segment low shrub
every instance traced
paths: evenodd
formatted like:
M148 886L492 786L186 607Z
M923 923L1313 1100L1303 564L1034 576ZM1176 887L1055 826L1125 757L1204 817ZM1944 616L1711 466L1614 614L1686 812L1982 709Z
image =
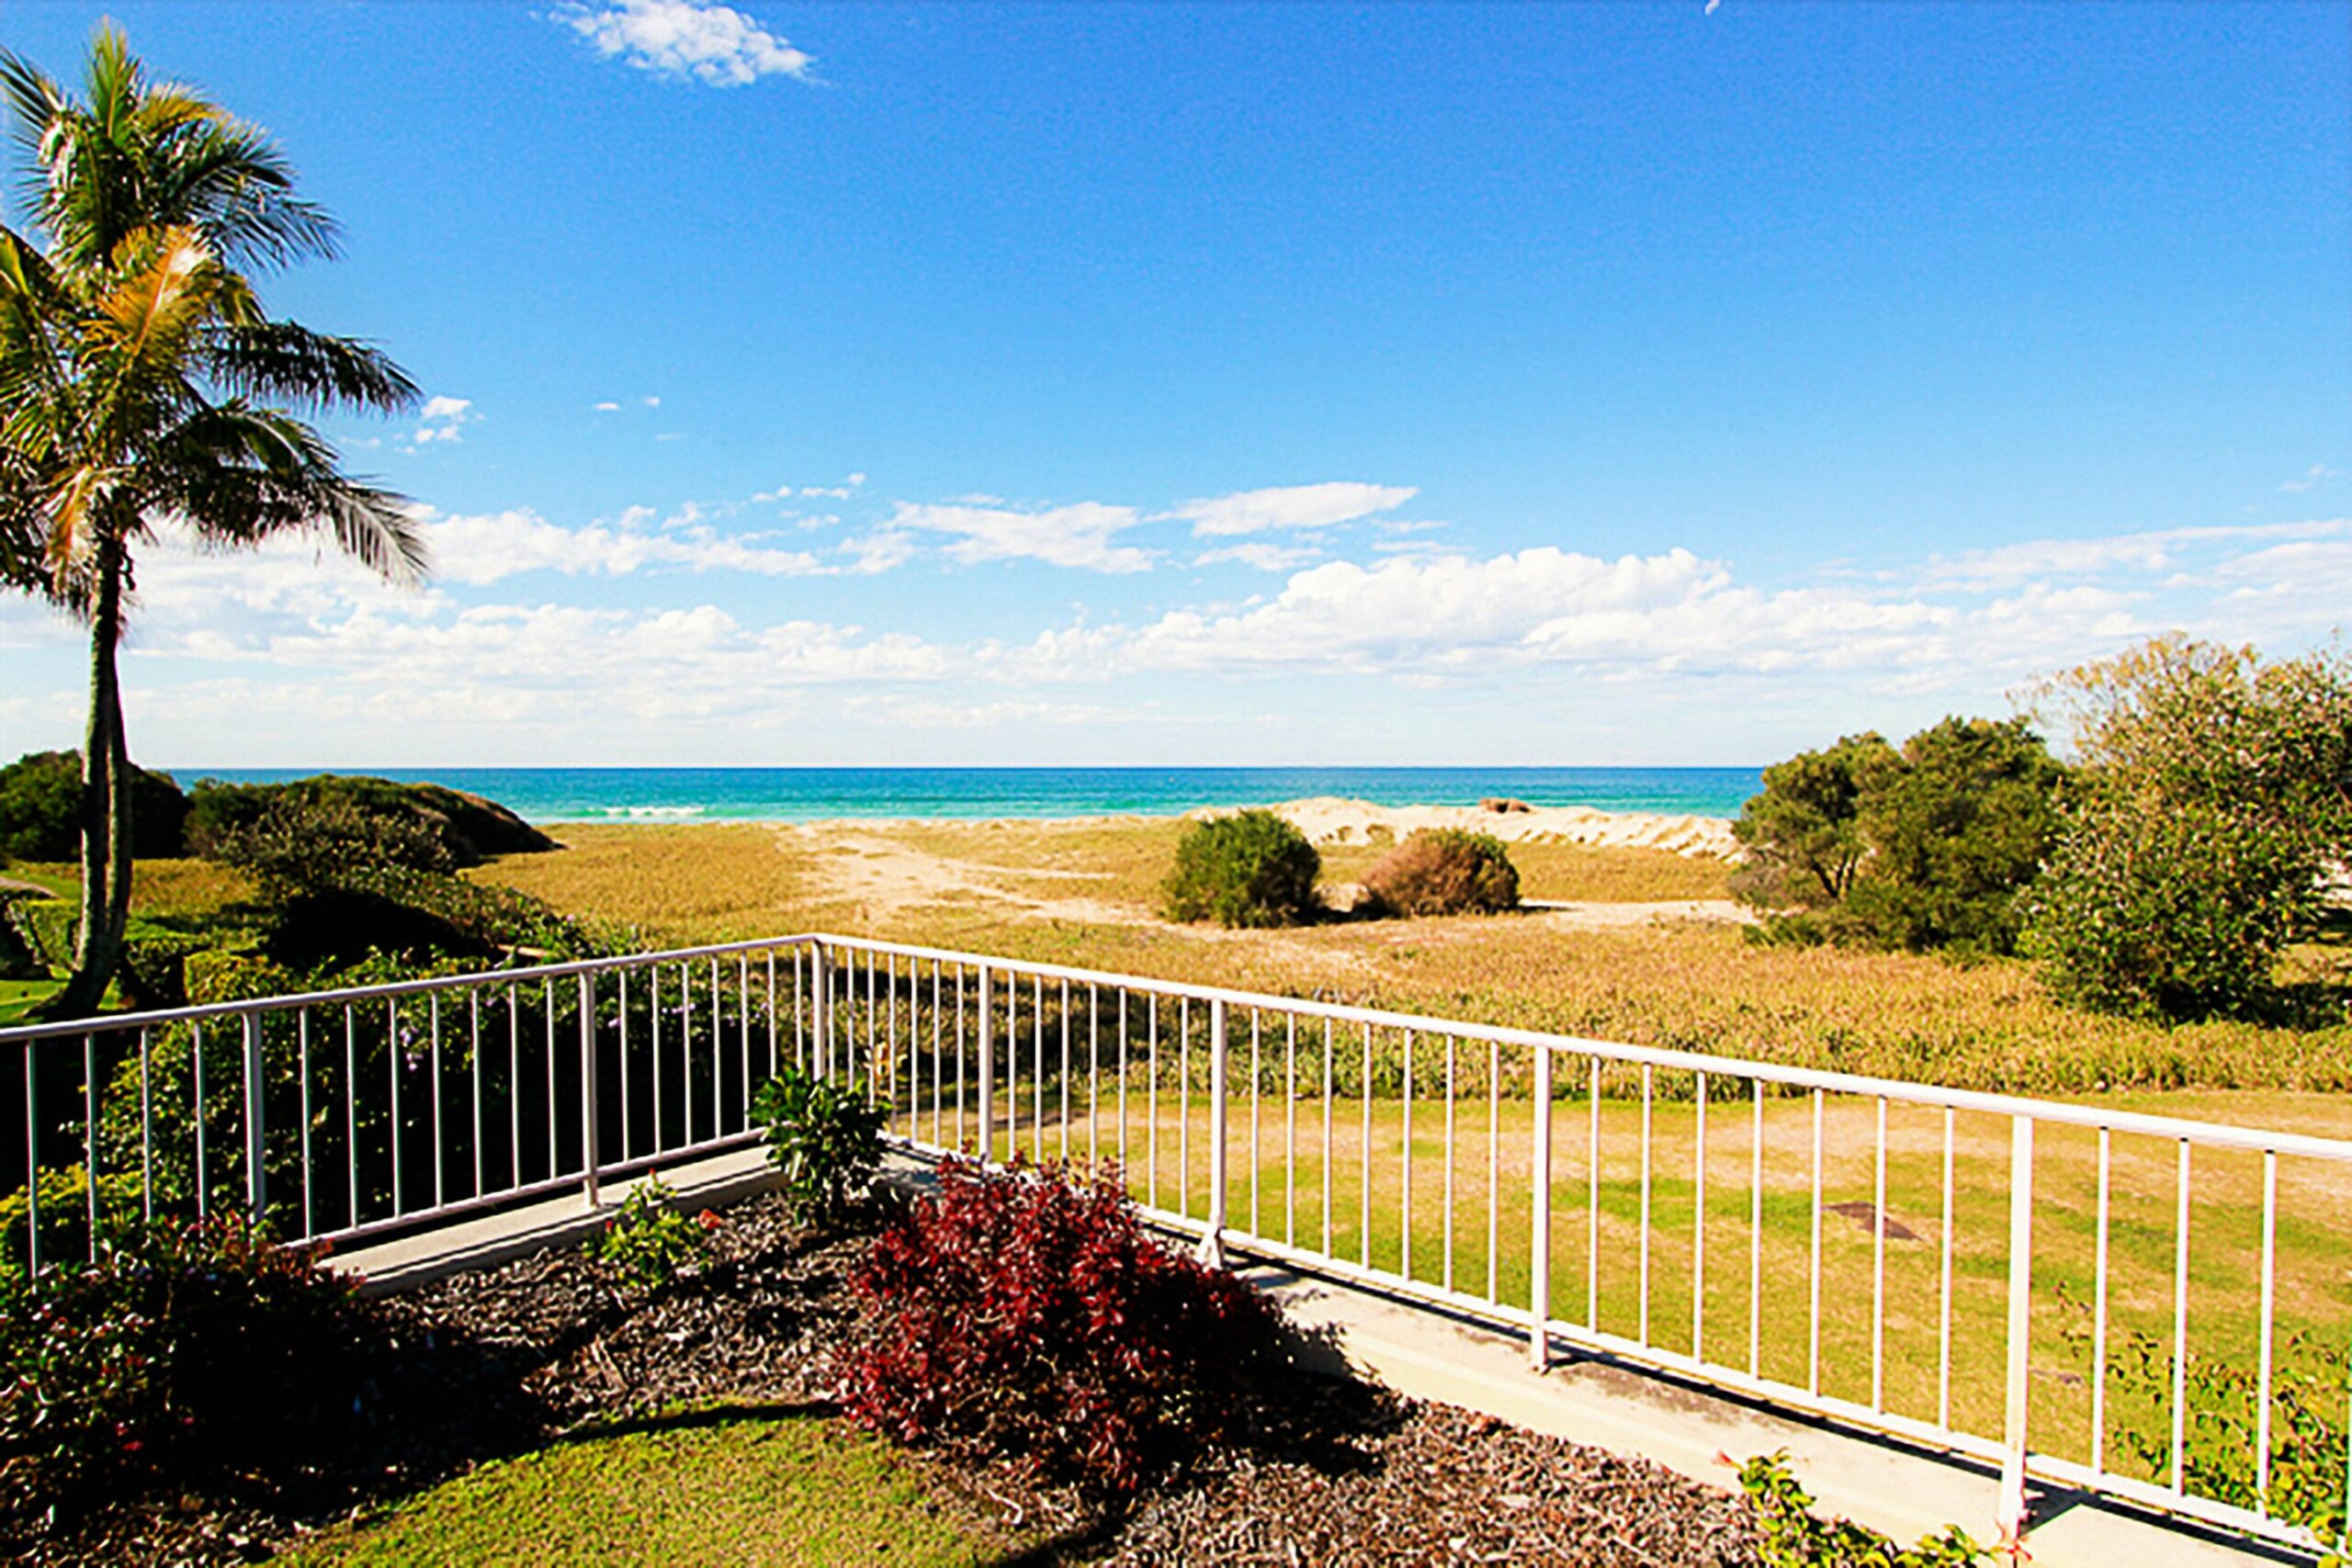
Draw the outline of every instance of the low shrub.
M0 861L69 862L80 853L81 764L78 750L28 753L0 769ZM181 853L188 801L170 775L133 766L130 776L133 850L138 858L169 857Z
M198 779L187 806L186 839L190 852L209 856L271 814L350 818L396 824L392 830L428 837L446 863L469 867L492 855L549 851L558 847L554 840L496 802L435 784L401 782L366 776L328 774L277 784L232 784L215 779Z
M1250 1390L1276 1357L1279 1311L1237 1279L1166 1248L1147 1235L1114 1175L1082 1180L1058 1167L988 1175L952 1158L941 1164L938 1189L880 1235L853 1284L859 1316L842 1362L845 1410L858 1422L904 1444L942 1443L1017 1462L1046 1481L1069 1481L1102 1495L1130 1495L1208 1445L1236 1438L1247 1427Z
M39 1179L40 1258L46 1263L85 1260L92 1249L90 1191L85 1167L77 1165L66 1168L42 1167ZM97 1183L97 1239L102 1246L128 1231L144 1213L140 1178L133 1172L102 1173ZM32 1208L27 1189L21 1186L0 1198L0 1266L20 1271L30 1258L29 1236Z
M1363 885L1379 910L1408 916L1505 912L1518 907L1520 879L1503 843L1493 835L1453 829L1419 831L1375 863L1365 874Z
M624 1201L616 1215L584 1248L588 1258L606 1268L626 1287L650 1292L667 1285L696 1268L709 1256L708 1233L718 1221L709 1211L691 1220L674 1209L675 1193L656 1176L647 1176Z
M1193 823L1179 841L1173 868L1163 885L1165 913L1180 922L1213 919L1228 928L1260 928L1304 923L1318 908L1315 886L1320 868L1320 856L1299 829L1270 810L1253 809Z
M114 1492L183 1468L237 1468L287 1460L349 1419L362 1374L364 1342L354 1283L324 1270L313 1251L285 1248L237 1218L145 1226L121 1236L95 1261L48 1267L32 1281L12 1269L0 1281L0 1465L11 1474L9 1506L34 1513L76 1493Z
M1875 1532L1845 1519L1825 1520L1812 1512L1815 1502L1789 1467L1785 1449L1768 1456L1755 1456L1739 1467L1739 1482L1758 1529L1761 1559L1768 1568L1975 1568L1994 1562L1993 1555L1955 1525L1924 1539L1908 1550Z
M785 1198L796 1222L804 1225L830 1224L840 1216L854 1193L865 1188L880 1163L885 1111L868 1103L854 1088L820 1079L797 1066L787 1066L755 1091L750 1119L764 1130L771 1162L780 1173Z

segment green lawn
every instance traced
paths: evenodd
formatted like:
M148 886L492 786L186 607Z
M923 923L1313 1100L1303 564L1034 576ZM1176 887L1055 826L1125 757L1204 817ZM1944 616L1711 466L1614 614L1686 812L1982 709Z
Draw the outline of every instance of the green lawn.
M574 1440L481 1468L424 1492L376 1522L323 1538L293 1557L300 1564L775 1564L892 1563L920 1568L975 1568L1017 1557L1025 1546L927 1493L909 1465L880 1443L830 1419L804 1415L771 1417L707 1411Z

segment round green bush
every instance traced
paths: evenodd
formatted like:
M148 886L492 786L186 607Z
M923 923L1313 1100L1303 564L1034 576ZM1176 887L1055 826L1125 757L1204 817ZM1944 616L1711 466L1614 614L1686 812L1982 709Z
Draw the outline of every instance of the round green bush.
M1182 921L1215 919L1227 928L1292 925L1308 920L1318 908L1315 886L1320 868L1320 856L1299 829L1270 810L1253 809L1191 824L1178 844L1174 867L1163 886L1167 917Z
M1416 833L1367 871L1364 884L1374 908L1407 916L1504 912L1518 907L1520 881L1503 843L1493 835L1447 828Z

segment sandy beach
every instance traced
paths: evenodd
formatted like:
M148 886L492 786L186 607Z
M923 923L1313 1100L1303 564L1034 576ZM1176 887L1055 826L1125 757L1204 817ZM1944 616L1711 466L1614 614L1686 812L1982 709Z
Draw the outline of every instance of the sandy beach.
M1381 806L1363 800L1325 796L1283 802L1271 808L1295 825L1317 846L1374 843L1384 836L1398 841L1418 830L1456 829L1487 832L1507 842L1563 843L1606 847L1658 849L1686 855L1738 858L1730 819L1713 817L1609 812L1585 807L1535 807L1510 801L1497 807ZM1186 814L1193 818L1227 814L1213 808Z

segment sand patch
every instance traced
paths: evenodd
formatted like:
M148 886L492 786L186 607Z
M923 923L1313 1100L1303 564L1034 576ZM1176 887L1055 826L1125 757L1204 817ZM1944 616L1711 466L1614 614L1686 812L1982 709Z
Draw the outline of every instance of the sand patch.
M1755 924L1758 918L1754 911L1736 901L1725 899L1690 899L1644 902L1523 900L1521 907L1554 928L1580 931L1615 930L1671 923Z
M1657 849L1685 855L1736 859L1741 852L1728 819L1715 817L1609 812L1585 807L1541 807L1498 811L1475 807L1384 807L1366 801L1336 797L1313 797L1277 804L1270 808L1289 820L1317 845L1368 844L1385 838L1399 841L1415 830L1457 829L1489 833L1508 842L1546 842ZM1206 808L1187 815L1202 818L1228 814L1224 808Z
M1009 876L1091 879L1095 874L996 867L918 850L886 837L847 831L837 824L777 829L783 846L812 857L814 876L829 896L865 906L870 917L882 921L916 907L977 898L1012 910L1024 918L1087 923L1131 924L1138 919L1133 910L1101 901L1078 897L1042 898L1009 888L1002 879Z

